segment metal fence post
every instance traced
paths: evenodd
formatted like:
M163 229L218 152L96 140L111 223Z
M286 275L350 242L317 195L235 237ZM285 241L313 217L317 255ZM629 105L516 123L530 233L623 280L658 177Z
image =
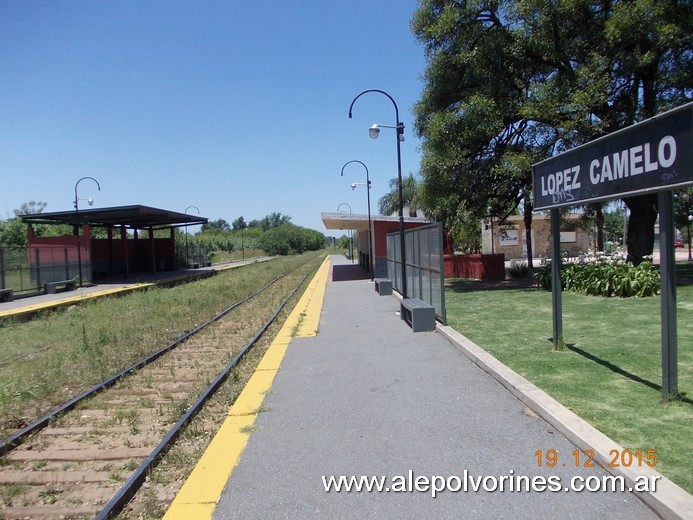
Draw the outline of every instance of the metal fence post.
M35 259L34 259L36 267L36 288L39 289L42 285L41 281L42 277L41 275L40 256L39 250L40 249L36 248L34 249L35 255Z

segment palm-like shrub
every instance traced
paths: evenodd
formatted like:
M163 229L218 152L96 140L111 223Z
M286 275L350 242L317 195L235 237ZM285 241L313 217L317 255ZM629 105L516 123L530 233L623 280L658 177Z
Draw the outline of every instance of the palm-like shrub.
M577 263L563 263L561 267L562 289L589 295L611 297L646 297L658 294L660 287L660 273L650 262L644 262L636 266L617 255L598 255L600 256L586 257ZM535 273L535 277L540 287L550 291L552 284L551 268L550 264L539 269Z

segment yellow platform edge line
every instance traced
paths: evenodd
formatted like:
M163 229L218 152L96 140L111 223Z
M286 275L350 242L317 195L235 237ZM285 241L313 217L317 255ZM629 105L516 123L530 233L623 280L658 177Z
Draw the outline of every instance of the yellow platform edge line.
M4 311L0 311L0 318L19 316L29 313L37 312L43 310L66 305L73 303L78 303L95 298L148 287L155 285L154 283L137 283L121 287L85 294L75 296L71 296L38 304L30 305L23 307Z
M60 299L13 309L9 309L4 311L0 311L0 319L5 318L22 316L26 314L31 314L43 310L81 302L91 299L118 293L132 291L157 285L163 283L169 283L190 278L190 275L182 275L153 282L147 282L135 283L116 288L99 291L91 293L74 296L70 296ZM258 261L213 268L213 271L220 272L245 266L258 262ZM259 260L262 262L268 260Z
M327 280L329 275L330 264L328 256L309 286L311 293L304 306L302 312L303 319L299 325L296 337L312 337L318 334L318 329L324 298Z
M171 504L164 517L165 520L211 519L216 505L227 482L239 460L249 439L252 428L265 396L269 390L288 346L293 331L308 308L321 310L330 263L327 256L294 310L289 316L275 339L271 344L254 373L230 410L227 417ZM320 298L320 306L310 306L312 298Z

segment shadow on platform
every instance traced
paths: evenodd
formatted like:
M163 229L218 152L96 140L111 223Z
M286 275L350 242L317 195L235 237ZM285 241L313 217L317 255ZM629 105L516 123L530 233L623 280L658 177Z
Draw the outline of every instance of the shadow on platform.
M358 280L369 279L370 276L368 271L364 269L358 264L353 264L349 265L333 265L332 272L332 282Z

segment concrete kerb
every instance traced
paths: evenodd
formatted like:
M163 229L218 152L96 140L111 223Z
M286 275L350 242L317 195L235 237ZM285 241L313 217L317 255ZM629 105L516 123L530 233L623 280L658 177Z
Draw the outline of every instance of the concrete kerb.
M581 450L591 449L595 454L594 459L604 470L615 476L622 476L630 488L634 485L636 476L659 477L656 492L640 492L636 493L639 498L664 519L680 520L693 519L693 496L648 466L634 468L624 467L610 467L609 463L613 458L612 449L621 453L625 450L612 440L521 376L509 368L457 331L448 326L437 324L437 330L472 361L507 389L517 398L555 428Z
M7 318L20 319L24 319L42 311L56 309L73 305L77 305L91 299L96 298L144 289L156 285L153 283L136 283L110 289L106 289L95 292L68 296L61 299L32 304L17 308L0 311L0 319Z

